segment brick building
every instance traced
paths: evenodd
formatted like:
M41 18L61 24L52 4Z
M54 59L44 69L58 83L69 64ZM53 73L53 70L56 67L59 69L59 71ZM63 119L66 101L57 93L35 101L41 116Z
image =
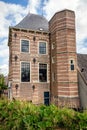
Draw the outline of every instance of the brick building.
M79 91L79 83L78 76L77 75L80 69L77 69L77 64L76 43L75 18L75 15L73 11L69 10L66 9L56 13L51 19L49 22L42 16L37 15L35 14L31 14L29 13L20 23L13 27L9 27L9 38L8 42L9 50L9 81L8 96L11 100L13 98L21 100L27 100L35 104L44 104L49 105L47 104L53 103L59 106L65 106L77 108L81 106L81 104L80 100L82 96L80 96Z

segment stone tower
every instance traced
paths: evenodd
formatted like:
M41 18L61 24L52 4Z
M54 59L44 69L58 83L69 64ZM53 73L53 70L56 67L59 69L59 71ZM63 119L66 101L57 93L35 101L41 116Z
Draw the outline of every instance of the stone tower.
M66 106L75 108L79 107L79 101L78 90L77 73L77 63L76 46L76 38L75 33L76 35L75 28L75 15L73 11L69 10L63 10L61 11L56 13L52 18L49 23L50 36L50 40L51 46L50 44L51 54L51 102L54 103L59 106Z

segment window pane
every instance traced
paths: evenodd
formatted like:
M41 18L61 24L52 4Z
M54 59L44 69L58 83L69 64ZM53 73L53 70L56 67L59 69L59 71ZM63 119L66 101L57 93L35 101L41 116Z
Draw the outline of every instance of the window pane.
M44 92L44 98L49 98L49 92Z
M39 64L39 81L42 82L47 82L47 64Z
M29 52L29 41L25 40L21 40L21 51L24 52Z
M46 54L46 43L42 42L40 42L39 45L39 54Z
M28 63L22 62L21 65L21 81L24 82L29 82L30 80L30 63Z
M71 70L74 70L74 66L75 65L71 64Z
M49 104L49 99L44 99L44 104L48 106Z
M45 105L49 105L49 92L44 92L44 103Z
M73 64L73 60L71 60L71 64Z

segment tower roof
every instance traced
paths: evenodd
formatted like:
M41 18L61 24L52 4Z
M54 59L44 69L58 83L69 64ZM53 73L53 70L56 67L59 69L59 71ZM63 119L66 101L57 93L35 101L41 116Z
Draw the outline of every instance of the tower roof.
M34 30L37 31L35 30L39 31L37 30L42 31L48 31L48 22L46 18L42 16L34 14L29 13L25 18L24 16L24 19L19 23L15 26L15 28L26 29Z

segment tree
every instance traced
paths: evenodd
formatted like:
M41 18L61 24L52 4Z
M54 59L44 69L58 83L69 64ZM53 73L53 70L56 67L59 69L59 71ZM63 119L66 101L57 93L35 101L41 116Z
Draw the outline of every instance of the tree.
M3 74L0 74L0 97L1 97L3 93L4 95L4 90L7 89L7 85L5 85L5 81L4 76Z

